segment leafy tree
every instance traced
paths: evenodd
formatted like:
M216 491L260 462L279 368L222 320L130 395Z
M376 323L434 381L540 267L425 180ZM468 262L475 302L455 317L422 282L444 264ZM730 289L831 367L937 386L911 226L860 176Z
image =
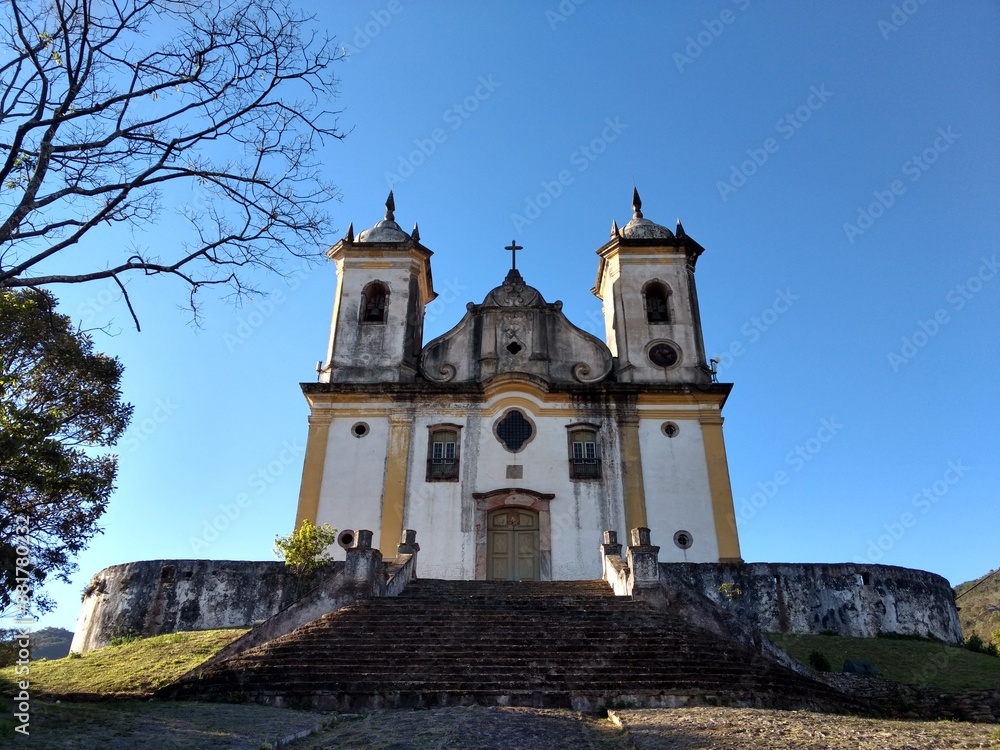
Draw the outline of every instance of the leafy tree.
M196 292L205 285L221 285L237 297L255 291L248 270L278 270L288 255L314 257L328 223L324 208L336 191L324 181L314 154L326 137L342 138L334 112L324 108L337 89L329 68L344 55L283 0L9 0L4 4L0 36L5 53L0 63L0 289L111 279L118 283L135 318L122 278L134 274L174 276L189 286L191 310L197 315ZM169 258L139 244L142 230L155 223L166 205L176 206L191 230L169 246ZM88 235L102 243L100 252L81 259L73 247ZM131 243L113 227L131 228Z
M132 415L132 405L122 403L119 383L123 369L118 360L95 352L90 337L73 329L69 317L55 312L55 298L41 290L0 290L0 612L10 607L17 584L18 556L16 552L19 525L28 527L30 556L29 573L36 611L50 610L51 602L38 590L50 574L64 581L75 568L73 558L99 530L98 524L114 486L118 458L95 449L112 446L123 433Z
M274 544L277 556L285 561L286 565L295 566L297 573L304 576L314 572L318 567L333 559L324 550L336 541L337 530L326 523L318 527L306 519L292 534L285 536L276 536Z

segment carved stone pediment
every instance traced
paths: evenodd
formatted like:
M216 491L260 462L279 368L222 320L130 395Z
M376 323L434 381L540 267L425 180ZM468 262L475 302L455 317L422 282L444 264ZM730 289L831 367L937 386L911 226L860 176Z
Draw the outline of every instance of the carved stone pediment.
M470 304L466 314L456 327L426 345L421 354L421 371L427 379L439 382L481 382L502 373L519 372L531 374L551 383L579 384L602 381L611 373L612 355L606 345L594 336L574 326L563 314L561 302L547 303L538 290L526 284L516 269L511 271L502 284L489 292L481 305Z

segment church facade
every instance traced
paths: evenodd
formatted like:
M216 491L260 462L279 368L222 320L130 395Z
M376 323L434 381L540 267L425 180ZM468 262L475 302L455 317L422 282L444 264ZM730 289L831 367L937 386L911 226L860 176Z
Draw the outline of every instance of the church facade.
M601 577L597 548L605 531L649 527L664 562L738 562L740 552L722 429L722 409L732 385L716 383L705 355L694 275L703 248L678 225L674 232L643 217L638 194L633 194L633 218L620 229L613 221L610 239L599 248L595 292L602 301L606 331L604 342L575 326L513 267L506 277L444 335L423 343L424 309L434 298L430 250L421 243L417 226L408 234L396 223L391 192L384 220L355 236L353 228L327 252L336 265L337 281L329 346L318 382L301 385L311 411L297 518L344 529L371 529L384 555L392 556L404 528L418 531L421 576L451 579L587 579Z

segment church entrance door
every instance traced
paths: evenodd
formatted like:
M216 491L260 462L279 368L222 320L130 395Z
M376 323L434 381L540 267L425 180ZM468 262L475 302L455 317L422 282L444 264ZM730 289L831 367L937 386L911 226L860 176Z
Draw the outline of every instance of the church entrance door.
M490 512L488 518L488 541L487 546L488 578L495 580L539 580L539 543L540 539L538 512L526 509L507 507Z

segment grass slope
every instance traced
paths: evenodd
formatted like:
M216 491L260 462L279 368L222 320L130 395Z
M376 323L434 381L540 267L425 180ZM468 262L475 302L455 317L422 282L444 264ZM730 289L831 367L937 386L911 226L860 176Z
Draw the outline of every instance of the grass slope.
M76 658L31 662L29 676L32 694L39 696L56 696L74 693L86 693L110 696L143 696L172 681L204 661L246 631L242 629L228 629L175 633L143 639L125 644L97 649ZM15 676L14 666L0 670L0 694L14 694L15 681L25 677Z
M839 672L846 659L868 660L875 664L881 677L903 683L928 685L946 690L957 690L979 688L1000 688L1000 658L972 652L960 647L922 639L852 638L839 636L768 634L771 639L798 660L808 665L809 654L816 650L828 659L834 671Z
M959 615L964 637L967 638L974 633L979 635L984 643L989 643L993 631L1000 629L1000 572L992 571L981 578L963 583L955 587L956 603L959 609Z

